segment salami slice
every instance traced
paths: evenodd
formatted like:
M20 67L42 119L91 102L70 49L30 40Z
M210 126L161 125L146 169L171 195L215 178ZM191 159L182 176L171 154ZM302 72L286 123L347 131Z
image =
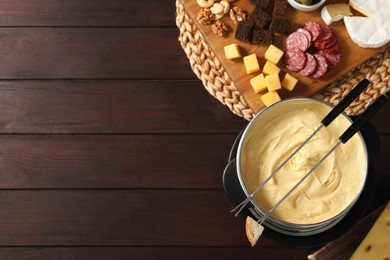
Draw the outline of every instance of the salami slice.
M295 72L302 70L305 67L307 58L306 59L306 55L304 52L297 48L298 49L288 49L285 54L285 60L286 68L292 71L296 71Z
M341 59L341 54L335 53L336 54L330 53L326 53L325 51L321 50L317 53L322 56L323 56L326 60L329 66L329 68L335 67L340 61Z
M326 47L327 48L322 49L325 53L332 54L341 54L342 52L341 46L339 41L336 37L336 39L333 43Z
M333 33L329 33L331 34L328 34L323 37L321 37L314 42L314 46L318 49L320 50L328 48L330 46L331 46L336 43L337 39L337 38Z
M309 40L308 39L305 34L301 33L302 32L295 31L287 37L286 44L286 48L289 50L295 49L299 49L304 52L309 48L310 44Z
M311 21L306 23L305 23L303 28L309 32L312 36L312 41L314 42L320 36L322 32L322 28L319 23Z
M333 33L329 26L326 25L322 23L320 23L321 31L320 37L322 38L323 37L327 37L328 35L332 35Z
M307 60L306 63L305 67L301 70L298 72L303 76L308 76L312 74L313 74L316 69L317 65L317 62L314 56L308 53L306 53Z
M307 37L310 44L314 41L312 41L312 36L310 32L303 28L299 28L297 31L302 33L305 34L306 38Z
M319 78L323 76L326 72L328 69L328 64L325 58L317 53L318 54L314 54L314 56L317 62L317 67L313 74L310 76L314 78Z

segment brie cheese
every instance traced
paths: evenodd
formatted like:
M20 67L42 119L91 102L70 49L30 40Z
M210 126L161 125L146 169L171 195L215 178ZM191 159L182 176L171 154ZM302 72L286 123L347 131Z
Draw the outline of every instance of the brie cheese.
M344 16L351 16L352 14L349 5L344 3L341 3L337 4L333 4L324 6L321 11L321 16L324 22L328 25L329 25L333 22L337 21L342 20Z
M352 40L353 41L360 46L366 48L378 48L384 45L390 41L390 0L350 0L351 7L363 14L367 17L350 16L345 16L344 21L346 28Z

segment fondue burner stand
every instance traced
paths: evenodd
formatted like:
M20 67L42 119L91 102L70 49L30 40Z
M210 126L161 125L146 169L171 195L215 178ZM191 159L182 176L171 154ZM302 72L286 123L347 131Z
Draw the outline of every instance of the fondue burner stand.
M368 159L369 167L365 186L359 198L354 205L341 221L334 226L324 232L313 235L303 236L299 236L287 235L267 227L266 226L262 235L277 243L288 246L297 247L314 247L323 245L341 236L357 223L359 219L365 215L370 201L372 191L372 187L374 175L373 162L379 151L379 136L376 129L371 123L367 123L360 132L362 133L368 152ZM228 163L223 174L223 185L225 193L230 200L236 204L238 204L246 198L245 192L243 190L239 181L236 165L236 160L238 145L242 135L243 130L236 139L233 145L228 159ZM252 214L254 207L250 202L240 213L245 219L248 215L257 221L257 217Z

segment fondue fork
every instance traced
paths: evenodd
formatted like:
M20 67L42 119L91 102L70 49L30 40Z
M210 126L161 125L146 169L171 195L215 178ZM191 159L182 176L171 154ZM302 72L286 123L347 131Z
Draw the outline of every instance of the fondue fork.
M260 227L261 233L264 228L262 225L263 223L276 208L296 189L315 169L331 154L336 150L339 145L344 144L366 124L369 120L385 103L389 98L386 94L383 94L360 116L355 120L339 138L339 140L317 164L300 180L267 212L257 221Z
M231 212L237 211L234 216L236 217L250 201L256 193L262 189L266 183L280 171L288 161L304 147L323 127L327 127L332 121L350 105L360 94L371 82L366 78L365 78L353 88L350 92L322 119L321 124L293 153L267 178L260 186L245 199L232 210Z

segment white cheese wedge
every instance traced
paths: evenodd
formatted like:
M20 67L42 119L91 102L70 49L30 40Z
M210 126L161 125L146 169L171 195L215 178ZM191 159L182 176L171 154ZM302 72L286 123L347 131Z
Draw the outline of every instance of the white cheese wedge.
M352 260L356 260L377 259L390 259L390 202L389 202L366 236L353 254L350 259Z
M390 0L350 0L351 7L368 17L348 16L344 16L344 22L347 30L353 42L364 48L378 48L386 44L390 41Z
M336 21L342 20L345 16L350 16L352 15L349 4L341 3L337 4L333 4L324 6L321 11L321 16L324 22L328 25Z

